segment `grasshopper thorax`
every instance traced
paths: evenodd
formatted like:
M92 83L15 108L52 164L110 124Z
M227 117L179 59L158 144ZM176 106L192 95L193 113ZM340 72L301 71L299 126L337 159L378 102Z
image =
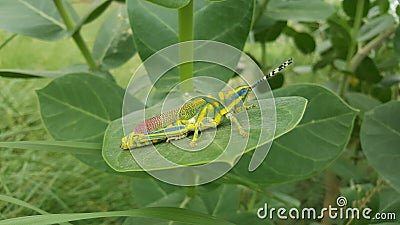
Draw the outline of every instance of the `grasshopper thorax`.
M219 97L222 101L227 109L227 111L235 110L242 107L242 106L246 104L249 95L252 91L251 86L247 85L242 85L237 87L233 90L227 92L223 94L221 93Z

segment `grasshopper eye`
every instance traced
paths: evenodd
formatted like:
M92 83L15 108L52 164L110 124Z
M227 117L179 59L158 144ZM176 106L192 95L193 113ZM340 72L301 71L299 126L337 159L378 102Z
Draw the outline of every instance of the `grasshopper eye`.
M247 91L247 88L243 88L239 90L238 95L240 96L244 95Z

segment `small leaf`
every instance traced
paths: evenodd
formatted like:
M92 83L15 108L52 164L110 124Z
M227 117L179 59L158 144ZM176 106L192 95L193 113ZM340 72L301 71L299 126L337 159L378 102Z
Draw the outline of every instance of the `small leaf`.
M351 29L347 23L347 22L337 15L335 15L328 19L329 29L329 36L333 47L335 51L337 56L334 58L338 58L345 59L347 55L348 51L348 46L352 43L350 43L352 39L351 34Z
M271 0L268 4L266 14L272 18L279 20L284 20L307 21L309 22L323 20L327 18L334 13L334 8L329 4L319 0L305 0L287 1L275 0Z
M274 91L274 97L297 95L308 99L306 111L299 125L289 133L275 140L272 145L267 157L258 169L251 172L247 171L250 158L249 154L243 155L239 162L232 170L235 175L240 176L240 180L248 180L264 185L279 184L304 179L322 171L334 161L342 152L350 138L354 120L357 112L351 108L340 98L335 94L325 88L315 85L292 85Z
M345 97L351 106L355 108L360 110L361 114L361 117L363 117L364 113L380 105L382 103L381 102L362 93L354 92L349 92L345 94Z
M359 1L349 0L344 0L342 3L342 5L343 9L348 16L353 17L355 16L357 7L358 6L357 3ZM367 15L370 7L370 3L369 0L364 0L363 15L363 17Z
M68 140L92 142L100 143L103 138L104 132L108 124L113 120L121 116L122 101L124 94L124 90L115 84L104 79L93 75L81 73L77 73L60 77L54 80L44 88L36 92L39 98L41 115L44 123L49 133L57 140Z
M266 13L263 13L261 17L257 21L254 26L253 30L255 39L256 41L267 42L275 40L281 33L286 26L287 22L288 21L278 21L266 15Z
M383 15L373 19L367 23L363 25L359 31L357 39L359 41L365 41L373 38L378 35L382 33L386 30L393 27L395 23L395 22L392 16L388 15Z
M384 103L390 101L392 98L392 91L390 87L383 87L378 85L374 85L370 93L372 96Z
M390 102L377 107L366 113L361 128L360 135L362 148L371 166L395 189L400 193L400 178L397 173L400 169L400 164L398 163L400 159L400 153L399 149L400 143L400 119L399 115L400 109L400 102L396 101L397 102Z
M2 0L0 3L0 29L2 29L15 33L45 40L55 40L61 38L66 35L66 29L64 24L58 13L58 12L53 2L30 0L21 0L17 1L13 0ZM75 12L66 0L64 2L75 20L77 17Z
M316 44L313 37L309 34L307 33L303 33L299 32L294 36L294 40L297 47L302 53L307 54L311 53L315 50Z
M83 18L80 23L81 24L86 24L91 22L98 18L109 6L112 2L112 0L98 0L94 2L90 9L87 13Z
M135 53L135 51L132 34L129 25L125 6L120 6L119 8L111 13L100 28L93 49L93 55L98 64L108 70L117 67L121 65L130 59Z
M183 165L195 165L207 163L215 159L220 155L222 148L228 144L230 138L231 128L228 122L220 125L217 129L216 136L210 145L198 152L190 152L184 151L170 143L162 143L156 144L157 149L161 155L167 155L172 161L176 160L176 163ZM103 156L105 161L115 170L120 172L133 171L142 171L142 169L133 158L129 151L124 151L119 148L123 135L121 118L112 122L107 129L103 145ZM296 97L284 97L275 99L277 120L275 135L276 138L288 132L296 126L301 119L306 102L304 98ZM260 131L259 127L261 123L260 110L258 107L248 110L250 121L250 128L251 128L249 140L245 152L250 151L256 148ZM143 147L134 150L148 155L148 159L151 159L151 154L155 154L151 147ZM151 160L146 164L151 164L152 167L157 166L156 162L152 163ZM157 170L162 168L153 168Z
M379 82L382 78L378 69L374 62L371 58L367 57L365 57L358 66L355 71L355 76L361 80L366 81L371 83L375 83Z
M169 8L181 8L187 5L191 0L145 0L151 2L158 5Z

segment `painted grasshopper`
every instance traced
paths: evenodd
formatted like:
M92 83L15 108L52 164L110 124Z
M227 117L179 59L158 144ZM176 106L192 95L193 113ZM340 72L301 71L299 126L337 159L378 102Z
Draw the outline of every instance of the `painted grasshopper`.
M237 127L241 135L245 136L249 135L241 126L236 118L233 114L239 112L244 109L249 109L255 106L254 104L246 105L248 97L252 90L262 82L273 76L292 63L292 59L289 59L278 67L267 74L261 79L251 86L247 85L242 85L228 92L218 92L217 100L210 96L203 96L197 97L187 102L180 107L150 118L136 125L133 132L122 138L120 149L127 150L152 144L164 141L168 141L181 139L187 136L190 132L194 132L193 138L190 145L194 147L198 139L199 132L211 128L215 128L221 123L224 118L231 120ZM213 117L208 116L210 112L215 116Z

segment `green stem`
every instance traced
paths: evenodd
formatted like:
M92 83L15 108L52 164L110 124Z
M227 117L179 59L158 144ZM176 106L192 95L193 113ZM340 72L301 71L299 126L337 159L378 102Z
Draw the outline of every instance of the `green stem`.
M358 0L357 2L355 18L354 19L353 27L351 35L351 42L347 53L346 62L346 70L351 72L353 73L354 71L351 67L351 61L357 46L357 37L361 24L363 16L364 6L364 0ZM349 77L346 73L343 77L340 88L339 94L343 97L348 87L348 81Z
M179 31L179 42L192 41L194 37L193 32L193 0L191 0L187 5L179 9L178 8ZM188 62L180 65L180 82L193 78L193 44L181 44L179 50L180 63L187 61ZM182 92L189 92L193 91L193 82L187 80L182 87Z
M98 70L98 67L90 51L82 37L80 33L80 29L78 29L73 33L72 37L74 41L80 50L86 61L89 66L90 70ZM54 4L55 4L58 11L66 26L67 31L71 31L74 30L75 23L74 22L70 14L63 3L62 0L53 0Z
M261 47L261 65L262 63L261 67L264 72L267 64L266 49L266 44L263 40L261 43L260 41Z

